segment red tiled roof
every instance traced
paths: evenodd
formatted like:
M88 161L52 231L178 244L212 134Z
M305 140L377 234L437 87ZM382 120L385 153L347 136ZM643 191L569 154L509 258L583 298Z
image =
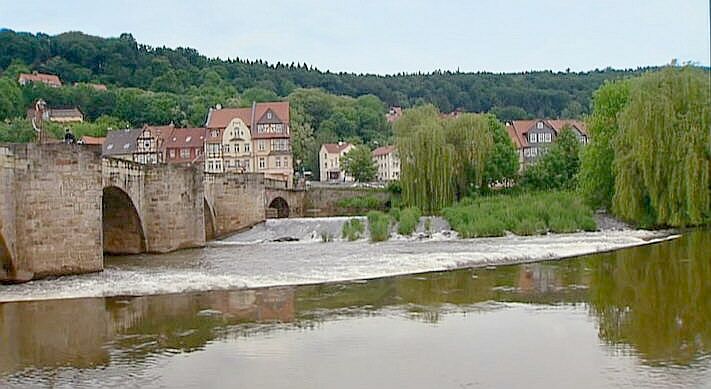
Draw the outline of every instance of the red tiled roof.
M384 146L376 148L372 153L375 156L380 156L389 154L395 151L396 147L391 145L389 146Z
M515 120L506 124L507 131L515 146L518 148L528 147L527 133L540 121L542 121L547 125L555 130L558 135L566 125L570 126L579 130L583 134L587 136L588 135L586 125L580 121L572 119L558 119L554 120L544 119L536 119L532 120Z
M325 147L327 152L332 154L335 153L339 153L351 145L352 144L344 142L342 143L335 144L331 143L327 144L323 144L323 147Z
M202 148L204 144L206 133L206 128L175 128L172 133L173 134L166 139L166 148Z
M62 85L60 80L58 76L54 75L34 72L30 74L26 73L21 73L19 76L19 80L21 81L42 82L48 84L60 86Z
M270 108L278 118L284 123L289 123L289 102L266 102L264 103L256 103L254 107L254 116L252 111L252 107L246 108L228 108L211 110L208 117L206 128L225 128L233 118L239 118L251 129L252 123L258 121Z
M87 136L85 135L80 138L80 142L87 145L103 145L104 142L106 138L104 137L97 137Z

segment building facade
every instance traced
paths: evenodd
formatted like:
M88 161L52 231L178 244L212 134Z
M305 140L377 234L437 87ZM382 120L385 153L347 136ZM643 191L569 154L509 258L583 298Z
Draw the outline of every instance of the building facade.
M165 163L196 163L203 164L204 160L205 128L175 128L170 136L167 137L165 144Z
M395 146L385 146L377 148L372 152L373 156L373 161L377 167L377 175L376 177L378 181L385 181L400 180L400 160Z
M165 126L149 126L147 125L142 128L117 130L108 132L102 147L102 152L103 156L128 160L144 164L154 164L166 162L165 155L165 147L167 138L173 133L174 126L172 124Z
M329 181L336 182L352 182L354 179L340 169L340 161L341 157L356 147L349 143L341 142L333 144L323 144L320 149L319 153L320 181L325 182Z
M266 178L286 181L290 188L293 183L293 161L290 135L289 102L268 102L266 103L253 103L251 108L220 108L210 109L206 125L207 129L205 148L205 172L251 172L264 173Z
M43 120L45 120L56 123L65 124L79 123L83 122L83 113L77 108L47 108L43 114ZM27 118L30 119L36 117L36 111L33 107L27 110Z
M570 128L576 135L582 144L587 144L589 139L588 133L585 124L577 120L569 120L565 119L559 120L537 119L533 120L518 120L506 123L506 129L512 141L518 152L520 168L522 169L531 164L536 162L541 156L546 154L549 148L560 133L566 128Z

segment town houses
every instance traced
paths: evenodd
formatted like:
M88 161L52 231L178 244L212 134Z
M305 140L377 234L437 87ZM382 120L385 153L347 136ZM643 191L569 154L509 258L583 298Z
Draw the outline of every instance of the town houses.
M207 134L205 145L205 171L209 173L228 172L251 172L264 173L265 177L285 181L291 186L293 179L293 160L292 156L288 102L266 102L264 103L253 103L250 108L223 108L219 106L209 110L206 124Z

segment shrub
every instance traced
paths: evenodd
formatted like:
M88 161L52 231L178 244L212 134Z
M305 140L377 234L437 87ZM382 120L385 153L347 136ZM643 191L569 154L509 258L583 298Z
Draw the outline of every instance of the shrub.
M342 237L350 241L354 241L361 238L363 233L365 229L364 224L358 219L354 218L345 222L342 228Z
M321 238L322 242L326 243L327 242L332 242L333 240L333 235L329 232L324 231L322 232L321 233Z
M592 210L579 199L569 192L541 192L516 195L501 195L488 197L468 198L463 200L451 207L444 209L443 214L452 228L465 238L484 236L502 236L506 230L510 231L518 235L531 235L544 233L548 231L563 233L582 230L591 231L597 228L593 215Z
M401 210L398 208L390 208L389 213L390 217L395 221L399 221L401 216Z
M419 222L421 216L421 212L418 208L414 207L410 207L405 209L400 213L400 216L397 233L403 235L411 235L415 230Z
M358 211L363 211L381 209L385 209L385 202L380 200L379 198L373 195L367 195L361 196L352 197L340 200L337 204L340 207Z
M390 235L389 227L389 217L385 213L378 211L370 211L367 215L368 224L370 235L371 241L375 242L384 241L388 239Z

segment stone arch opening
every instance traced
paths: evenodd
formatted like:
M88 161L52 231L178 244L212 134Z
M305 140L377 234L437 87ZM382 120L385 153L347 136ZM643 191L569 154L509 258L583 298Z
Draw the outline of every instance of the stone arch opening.
M126 192L119 188L114 186L110 186L103 189L102 206L103 244L103 252L110 254L138 254L146 251L146 241L141 219L133 202Z
M215 225L214 221L215 219L214 214L210 205L204 197L204 213L205 235L205 241L213 240L216 236Z
M268 207L272 208L277 210L277 218L288 218L290 213L289 206L288 202L284 198L280 197L275 197L271 202Z

